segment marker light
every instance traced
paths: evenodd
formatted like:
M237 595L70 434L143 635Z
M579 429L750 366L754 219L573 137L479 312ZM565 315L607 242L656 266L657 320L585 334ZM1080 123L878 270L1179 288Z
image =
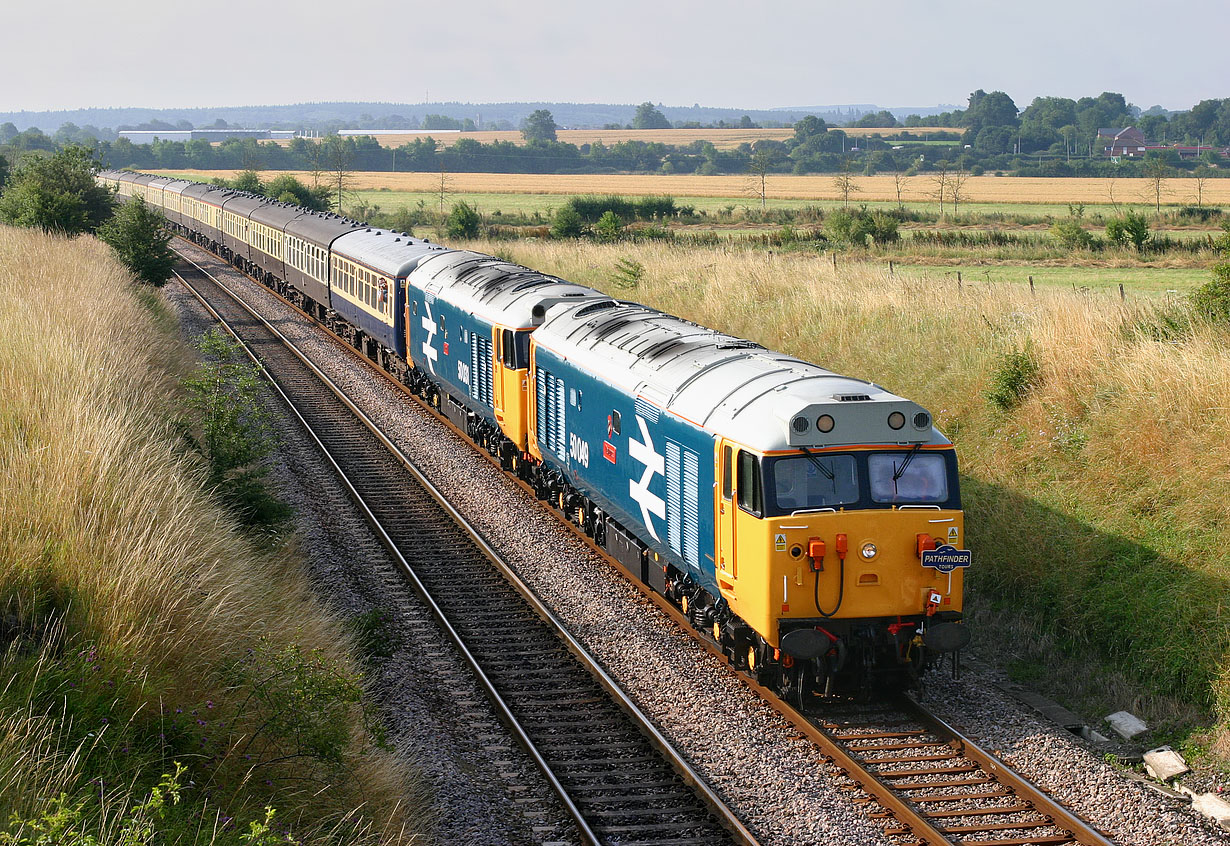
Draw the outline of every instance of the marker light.
M818 430L823 433L827 433L833 430L835 423L834 419L829 415L825 414L817 418L816 425Z
M876 546L874 543L868 542L861 547L860 553L863 559L868 560L874 559L878 551Z

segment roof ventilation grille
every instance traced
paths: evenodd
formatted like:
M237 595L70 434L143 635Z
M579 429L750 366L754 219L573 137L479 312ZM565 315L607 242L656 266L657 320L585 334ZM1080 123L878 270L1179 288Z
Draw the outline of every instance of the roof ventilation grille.
M866 402L871 400L870 396L866 394L837 394L832 397L839 402Z

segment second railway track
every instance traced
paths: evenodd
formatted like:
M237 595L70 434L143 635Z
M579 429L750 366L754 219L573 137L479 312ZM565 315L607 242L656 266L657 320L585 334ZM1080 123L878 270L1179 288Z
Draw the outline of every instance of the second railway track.
M180 278L228 327L270 374L276 387L334 464L389 550L434 609L513 734L539 766L575 822L580 842L610 844L695 844L756 843L753 836L510 570L502 571L496 554L397 449L337 388L235 294L198 267L183 266Z

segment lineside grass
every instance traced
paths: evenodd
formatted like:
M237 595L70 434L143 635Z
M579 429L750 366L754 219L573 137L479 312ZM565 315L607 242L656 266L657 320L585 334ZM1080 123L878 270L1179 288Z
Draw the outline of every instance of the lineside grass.
M0 823L18 842L145 843L147 823L164 843L272 843L286 833L302 843L398 843L416 824L414 775L379 744L344 630L315 601L290 549L257 548L219 504L203 492L204 466L187 452L179 426L179 380L189 364L172 319L149 293L140 294L106 247L88 237L72 241L0 227L0 679ZM251 824L269 828L256 839Z
M1002 666L1015 667L1094 718L1122 708L1134 710L1168 736L1181 737L1211 711L1220 727L1208 742L1218 761L1230 761L1230 532L1224 504L1230 497L1230 426L1226 425L1230 378L1230 338L1224 330L1186 324L1176 302L1040 285L1032 296L1027 286L969 281L958 290L955 280L901 272L890 278L886 265L833 263L815 254L775 254L731 247L682 249L657 243L514 242L475 244L548 273L601 288L876 383L923 403L957 445L962 465L968 536L975 563L968 574L979 647ZM618 287L615 267L622 258L643 263L644 275L634 288ZM1007 389L1012 401L1000 408L987 397ZM1073 672L1068 678L1050 671L1059 665ZM1016 367L1023 358L1037 370Z

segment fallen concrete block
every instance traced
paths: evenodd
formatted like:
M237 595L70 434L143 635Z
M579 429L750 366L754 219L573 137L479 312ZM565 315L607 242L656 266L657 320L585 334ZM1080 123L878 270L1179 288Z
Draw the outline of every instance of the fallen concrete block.
M1230 831L1230 804L1215 794L1205 793L1194 797L1192 806L1197 811L1217 821L1224 828Z
M1113 730L1126 740L1130 740L1135 737L1148 731L1148 726L1137 717L1125 711L1120 711L1107 716L1106 719Z
M1080 729L1079 733L1082 738L1090 742L1098 744L1104 744L1109 742L1109 738L1087 725L1082 725Z
M1164 782L1190 771L1181 755L1168 746L1162 746L1144 753L1143 757L1146 769L1152 777Z

